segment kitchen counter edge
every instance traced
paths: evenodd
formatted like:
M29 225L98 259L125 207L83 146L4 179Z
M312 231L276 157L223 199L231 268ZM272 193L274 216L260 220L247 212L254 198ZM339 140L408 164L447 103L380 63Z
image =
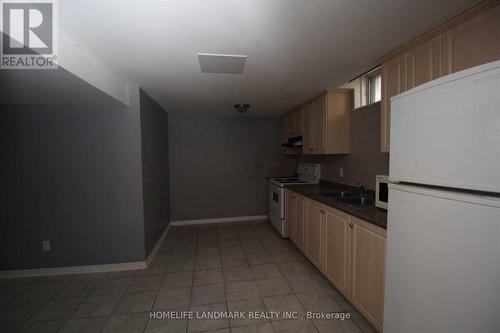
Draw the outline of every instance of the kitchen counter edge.
M291 185L285 185L285 188L290 190L298 194L338 210L342 211L355 217L385 229L387 229L387 211L376 207L372 205L363 206L343 203L316 193L319 192L329 191L339 189L333 186L327 186L319 184L309 185Z

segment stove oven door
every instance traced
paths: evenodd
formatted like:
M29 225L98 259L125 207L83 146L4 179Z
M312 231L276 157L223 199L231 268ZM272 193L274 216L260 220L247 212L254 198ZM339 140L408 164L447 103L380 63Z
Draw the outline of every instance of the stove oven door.
M272 212L270 214L270 221L272 225L278 232L283 238L287 237L285 233L285 229L284 220L280 218Z
M272 184L269 184L269 206L270 212L281 219L285 218L284 217L284 189Z

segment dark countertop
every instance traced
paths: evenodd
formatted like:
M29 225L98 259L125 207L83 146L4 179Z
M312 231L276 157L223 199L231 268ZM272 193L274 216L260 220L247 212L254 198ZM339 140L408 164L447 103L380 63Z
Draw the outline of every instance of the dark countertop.
M287 185L284 187L297 193L321 203L339 210L385 229L387 228L387 211L374 206L374 204L368 205L347 204L331 198L316 193L321 192L339 190L359 191L357 188L346 185L324 181L320 181L320 184L310 185Z

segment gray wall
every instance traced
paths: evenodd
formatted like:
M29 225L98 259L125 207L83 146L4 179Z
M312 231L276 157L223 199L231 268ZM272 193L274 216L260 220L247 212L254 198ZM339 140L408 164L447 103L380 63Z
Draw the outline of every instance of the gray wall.
M146 256L150 253L159 238L169 222L169 191L168 116L166 112L151 98L141 89L140 94L142 153L142 169L144 208L144 232Z
M269 154L277 154L279 150L278 119L266 117L253 117L249 115L220 115L197 113L169 113L170 172L171 196L170 204L172 220L182 220L242 216L266 214L267 188L265 177L265 161Z
M0 177L2 186L0 237L0 270L125 262L144 260L144 234L142 196L140 123L138 107L57 106L41 105L1 105L0 119L1 171ZM41 252L42 240L50 240L52 245L51 252ZM138 90L130 93L134 105L138 105Z
M316 162L321 163L322 171L322 178L331 181L352 185L357 185L360 181L370 189L375 190L375 175L380 174L387 175L389 170L389 154L380 152L380 102L369 106L351 111L350 146L350 154L342 155L335 155L316 157L304 157L303 161ZM339 168L344 168L344 177L339 177Z

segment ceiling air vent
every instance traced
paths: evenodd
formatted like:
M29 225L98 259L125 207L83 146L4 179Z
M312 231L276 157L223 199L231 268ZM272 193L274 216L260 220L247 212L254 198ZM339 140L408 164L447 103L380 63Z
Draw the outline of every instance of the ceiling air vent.
M201 72L206 73L222 73L239 74L243 73L243 72L247 57L246 55L237 55L215 54L198 53L197 55L200 65Z

